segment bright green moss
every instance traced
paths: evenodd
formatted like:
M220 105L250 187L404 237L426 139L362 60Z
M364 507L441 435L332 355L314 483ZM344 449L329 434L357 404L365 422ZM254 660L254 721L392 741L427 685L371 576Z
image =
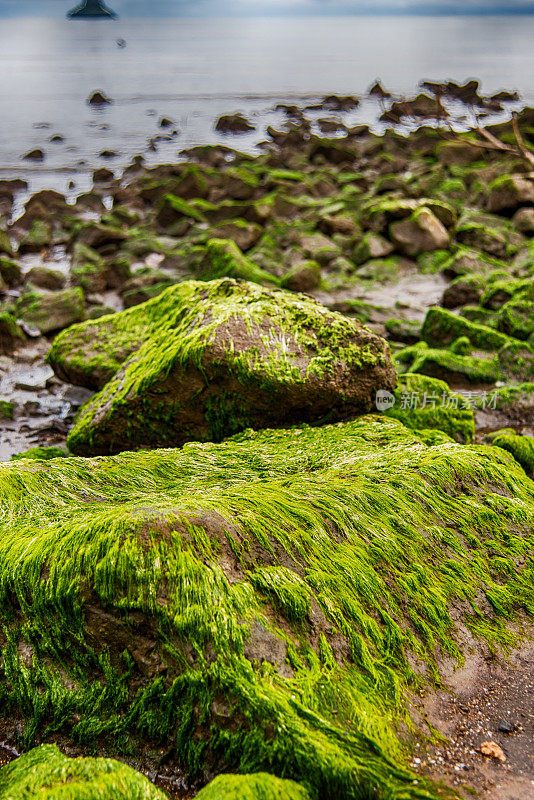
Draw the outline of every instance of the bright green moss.
M39 461L44 461L56 458L68 457L68 453L64 449L57 447L35 447L13 456L11 460L16 460L27 459Z
M501 378L500 363L500 356L480 358L474 356L460 355L449 350L430 348L424 341L415 345L405 348L396 354L395 358L400 372L405 373L417 373L453 382L460 380L465 380L475 383L495 383Z
M279 280L274 276L257 266L253 261L243 254L235 242L229 239L210 239L207 244L207 262L199 275L202 279L208 281L226 277L250 281L259 283L278 284Z
M248 776L228 775L220 775L197 795L197 800L309 800L309 795L305 788L290 780L283 780L265 773L256 773Z
M444 309L437 307L433 307L428 310L422 329L422 339L430 345L436 347L446 347L460 337L464 336L468 338L475 348L492 352L499 349L510 341L509 337L491 328L475 323Z
M531 477L534 475L534 437L518 434L512 430L504 429L492 434L490 438L492 445L499 447L509 452Z
M0 770L0 800L166 800L166 795L151 784L147 778L124 764L105 758L69 758L63 755L55 745L47 744L36 748Z
M524 340L528 339L534 332L534 303L532 299L526 298L515 298L505 303L500 310L497 321L497 325L499 329L510 336Z
M15 406L13 402L2 400L0 400L0 419L8 420L12 420L14 417Z
M513 643L506 624L534 611L534 485L510 456L498 448L460 446L435 435L431 447L391 418L371 417L341 425L243 434L221 445L188 444L181 451L163 450L99 459L61 459L45 463L21 462L0 466L0 616L3 628L0 697L5 713L18 713L24 721L24 742L54 733L120 753L135 753L139 738L157 748L164 744L190 777L203 777L203 768L290 775L309 790L311 798L338 797L342 800L437 798L437 791L408 771L392 723L406 720L405 693L436 680L440 651L461 661L464 636L455 634L459 608L461 624L494 647Z
M414 430L441 430L456 441L468 443L473 441L475 426L473 411L464 401L461 395L453 393L444 381L417 374L400 375L395 395L395 405L385 413L389 416L400 421L407 427Z

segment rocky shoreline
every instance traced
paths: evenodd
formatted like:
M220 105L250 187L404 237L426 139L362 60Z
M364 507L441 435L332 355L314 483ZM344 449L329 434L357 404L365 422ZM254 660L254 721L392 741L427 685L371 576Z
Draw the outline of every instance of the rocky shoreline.
M0 586L3 594L0 740L26 755L0 771L0 797L17 797L30 770L40 787L73 773L68 798L88 797L92 781L106 788L102 798L166 796L121 761L176 790L175 797L319 800L324 797L438 798L444 781L456 791L491 791L504 761L489 776L484 754L471 755L467 771L436 769L434 756L413 759L437 730L418 697L434 697L459 665L502 659L511 647L525 646L534 604L531 582L534 509L534 109L525 108L506 121L483 127L483 117L518 101L511 91L488 98L472 83L425 84L421 95L400 101L376 84L386 132L342 122L360 100L332 95L310 109L284 105L285 126L270 131L261 155L248 155L222 145L193 147L180 162L148 168L137 157L120 178L99 169L92 189L72 204L51 189L37 193L12 217L21 181L0 181L0 432L0 472ZM224 115L217 124L231 143L251 125L242 115ZM475 122L468 131L456 128L458 103ZM319 136L306 115L323 111ZM534 780L522 765L515 778Z

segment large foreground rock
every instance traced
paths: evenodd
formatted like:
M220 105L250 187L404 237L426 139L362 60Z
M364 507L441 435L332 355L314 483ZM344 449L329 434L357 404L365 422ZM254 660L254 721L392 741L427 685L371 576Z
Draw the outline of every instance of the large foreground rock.
M56 338L49 360L59 376L93 388L108 380L102 391L86 406L69 437L69 449L78 454L105 454L142 447L177 446L192 440L218 440L249 427L277 427L298 422L316 422L326 416L331 420L348 418L371 410L377 389L393 389L396 379L386 342L363 327L305 297L280 290L268 290L251 283L224 279L207 283L190 281L171 287L155 299L133 309L66 331Z
M0 465L0 690L3 741L24 741L28 747L50 736L80 748L152 763L164 755L169 768L191 780L205 781L224 771L289 776L307 789L312 798L437 798L438 792L408 770L392 724L404 718L406 697L482 642L511 644L507 627L533 611L534 595L530 561L534 541L534 485L508 453L497 447L455 445L444 435L410 432L395 420L374 416L334 426L243 434L222 444L187 444L182 450L152 451L91 460L65 458L44 462L16 462Z

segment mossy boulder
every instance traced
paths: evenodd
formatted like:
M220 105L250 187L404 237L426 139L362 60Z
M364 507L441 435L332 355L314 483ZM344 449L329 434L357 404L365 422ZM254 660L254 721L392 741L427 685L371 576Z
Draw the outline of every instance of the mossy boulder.
M19 264L12 259L4 257L0 255L0 278L9 286L15 286L21 282L22 278L22 270Z
M511 340L498 352L499 367L503 377L519 382L531 381L534 377L534 349L527 342L516 342Z
M41 219L38 219L33 222L30 229L22 239L19 244L18 251L21 254L38 252L48 247L52 244L52 236L53 238L52 226L47 222Z
M527 297L521 297L517 299L512 299L503 305L498 314L497 325L500 330L512 337L519 339L526 340L530 338L534 332L534 304L533 300Z
M13 256L14 253L12 244L9 236L7 232L2 228L0 228L0 253L9 256Z
M267 773L256 773L249 775L222 775L217 777L197 795L197 800L310 800L310 795L304 787L290 780L283 780Z
M423 207L419 209L408 219L393 223L390 227L390 237L398 249L407 256L413 257L422 253L445 249L450 245L450 237L448 231L436 216L427 208Z
M26 340L25 336L20 326L12 315L8 312L0 312L0 354L10 354L18 347L22 345Z
M530 476L534 476L534 437L526 435L522 435L511 429L504 429L493 433L487 437L493 446L499 447L509 452Z
M384 258L390 255L394 251L394 247L389 241L379 234L369 232L364 235L359 243L355 247L353 253L353 259L356 264L362 264L372 259Z
M13 420L15 413L15 405L12 401L0 400L0 420Z
M412 430L441 430L457 442L468 443L473 441L475 426L473 409L464 400L462 396L451 391L448 385L443 381L419 374L400 375L395 394L395 405L384 413L388 416L398 420Z
M31 268L24 278L26 282L36 287L52 291L56 291L64 288L66 281L66 277L64 273L58 270L41 266L36 266Z
M386 342L356 322L346 318L301 295L262 288L254 284L224 279L207 283L189 281L173 287L137 310L103 318L66 332L55 341L49 361L60 376L83 378L85 362L92 386L94 372L100 377L112 371L125 352L131 354L102 391L85 407L69 437L69 448L76 453L109 453L128 448L180 445L189 440L217 440L248 427L280 426L298 421L313 422L325 417L342 419L370 410L376 388L391 389L395 384L395 375ZM85 341L91 349L86 357Z
M259 225L240 219L234 219L223 223L210 229L210 237L216 239L229 239L233 241L241 251L248 251L256 244L263 234L263 229Z
M477 274L468 276L461 276L452 281L444 291L441 302L442 306L448 309L452 309L467 305L474 305L479 303L486 285L485 277Z
M210 239L207 244L206 256L198 271L198 277L207 281L225 277L270 284L275 284L279 283L278 279L273 275L259 267L250 259L242 253L237 244L230 239Z
M60 330L83 320L85 316L85 305L83 293L80 288L69 288L49 294L31 293L22 297L18 303L17 312L21 319L28 324L40 330L44 334Z
M315 261L309 260L297 263L284 275L281 281L281 287L300 292L309 292L315 290L320 286L322 274L320 265Z
M503 212L512 213L522 206L526 206L534 204L534 175L513 174L511 175L505 175L497 179L490 185L487 206L489 211L495 213L499 213Z
M159 450L105 458L15 462L0 466L0 695L6 723L13 717L20 744L27 747L51 735L85 748L142 761L142 756L165 758L190 779L204 781L221 772L291 775L312 797L437 799L440 791L409 771L395 731L407 712L406 699L436 680L441 663L454 664L480 640L496 648L514 643L513 624L534 612L531 554L534 546L534 485L507 452L497 447L458 445L442 437L432 446L394 420L373 415L340 425L242 434L222 444L188 444L181 450Z
M167 796L159 790L144 776L122 763L106 758L70 758L62 754L55 744L46 744L32 750L0 770L0 800L63 800L145 800L166 800Z
M429 347L424 341L398 352L395 357L400 372L415 373L440 379L450 383L482 383L493 384L501 379L500 363L497 356L480 357L458 354L449 349L438 349Z
M405 199L387 197L385 198L374 198L367 203L362 210L362 224L367 228L379 233L384 233L390 224L395 222L409 219L414 214L423 209L429 210L441 223L445 228L449 229L455 225L457 217L455 210L448 204L433 198Z
M433 307L428 310L422 327L421 338L428 344L435 347L446 347L463 335L467 337L476 348L485 351L494 352L510 342L510 337L488 326L478 324L444 309Z

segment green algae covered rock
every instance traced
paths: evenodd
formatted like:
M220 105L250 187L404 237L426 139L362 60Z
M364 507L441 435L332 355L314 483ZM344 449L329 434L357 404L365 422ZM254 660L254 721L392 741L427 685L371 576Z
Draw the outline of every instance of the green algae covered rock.
M206 262L200 271L199 277L207 281L226 277L262 283L275 284L279 282L277 278L259 267L250 259L243 254L235 242L229 239L210 239L207 244Z
M511 429L504 429L493 433L487 437L493 446L499 447L509 452L530 476L534 476L534 437L526 435L522 435Z
M18 303L17 312L22 320L30 325L35 327L44 334L59 330L83 320L85 316L85 305L84 296L81 288L68 288L50 294L32 293L23 296Z
M13 462L0 466L0 700L6 722L12 714L24 747L53 734L103 752L135 758L138 753L163 752L191 780L206 780L221 772L288 774L315 798L437 798L439 792L407 769L394 724L404 718L407 693L433 683L443 658L453 663L479 639L496 647L515 641L506 625L534 612L534 584L530 557L534 543L534 484L509 454L497 447L458 445L439 436L422 438L391 418L374 416L326 427L244 433L222 444L188 444L181 450L161 450L94 459Z
M473 442L475 427L473 409L466 405L461 395L455 394L444 381L418 374L400 375L395 394L395 405L386 412L387 416L400 420L406 427L416 430L440 430L456 441L463 443Z
M36 748L0 770L0 800L98 800L161 800L166 800L166 795L155 787L147 778L124 764L105 758L69 758L61 753L57 746L48 744Z
M280 290L268 290L253 284L224 279L208 283L189 281L173 287L139 308L76 327L56 338L49 361L60 376L82 380L88 342L88 386L117 371L101 392L85 406L68 439L69 450L77 454L104 454L142 447L176 446L192 440L218 440L249 427L280 426L297 422L315 422L327 415L331 419L347 418L371 410L376 389L393 389L396 378L386 342L357 323L327 309L310 299ZM117 369L120 358L125 362Z
M501 365L498 356L479 357L459 354L449 349L440 349L428 347L425 341L407 347L396 354L395 359L400 373L417 373L449 382L458 382L483 383L492 384L501 379Z
M221 775L215 779L197 795L197 800L310 800L310 796L304 787L290 780L284 780L265 773L256 773L251 775L242 776L236 775Z
M428 344L435 347L446 347L462 336L466 336L477 349L491 352L499 349L510 342L510 337L489 327L472 322L447 310L437 307L432 307L427 311L421 334L422 339Z

